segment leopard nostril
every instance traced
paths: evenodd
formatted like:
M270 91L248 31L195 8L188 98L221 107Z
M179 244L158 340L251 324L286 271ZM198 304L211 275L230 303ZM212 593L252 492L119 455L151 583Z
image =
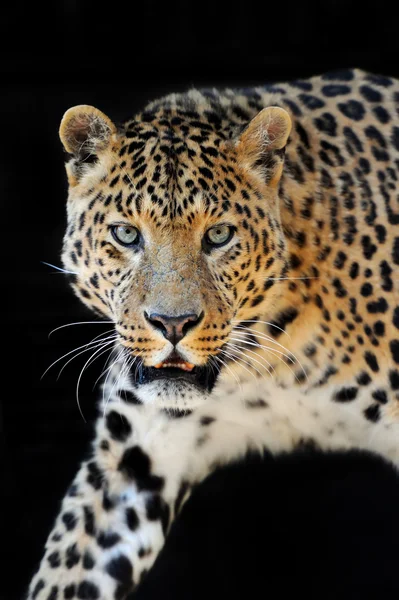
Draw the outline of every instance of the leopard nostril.
M198 315L193 313L177 316L172 316L155 313L148 314L144 313L146 319L153 327L161 332L166 339L175 345L181 341L189 331L193 328L202 320L203 314Z

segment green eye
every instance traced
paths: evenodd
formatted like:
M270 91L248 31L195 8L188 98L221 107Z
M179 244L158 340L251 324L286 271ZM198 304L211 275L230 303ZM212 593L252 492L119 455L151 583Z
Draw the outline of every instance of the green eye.
M111 231L114 238L117 242L124 246L136 246L140 239L140 234L137 228L130 225L116 225L111 227Z
M213 227L207 230L205 237L207 243L213 246L221 246L225 244L230 241L233 236L234 232L234 228L228 225L222 224Z

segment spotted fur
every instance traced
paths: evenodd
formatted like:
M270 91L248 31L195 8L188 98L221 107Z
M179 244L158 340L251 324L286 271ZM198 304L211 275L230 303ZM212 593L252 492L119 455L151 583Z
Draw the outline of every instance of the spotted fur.
M90 106L76 107L67 112L59 130L68 156L67 169L69 182L68 225L62 258L76 292L89 307L113 320L118 337L119 356L99 421L91 459L84 463L62 507L39 570L31 583L28 600L54 600L58 598L124 599L151 566L172 521L190 491L215 465L235 459L248 449L290 450L309 440L323 448L365 447L399 463L399 335L398 280L394 274L399 262L399 184L399 82L386 77L350 70L299 81L245 90L202 90L164 97L121 126ZM185 314L201 316L175 347L186 362L222 371L214 388L199 389L178 380L137 381L136 371L162 363L174 347L147 316L154 313L175 317ZM112 227L121 224L137 227L141 235L139 244L126 249L112 237ZM206 244L206 230L221 223L230 225L233 237L221 248Z

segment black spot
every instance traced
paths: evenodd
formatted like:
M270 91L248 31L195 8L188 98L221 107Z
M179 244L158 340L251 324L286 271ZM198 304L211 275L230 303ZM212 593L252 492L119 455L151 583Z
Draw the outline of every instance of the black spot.
M370 86L364 85L360 87L360 92L364 98L370 102L380 102L383 98L381 93Z
M44 580L42 579L40 579L36 584L32 592L32 600L36 600L35 599L39 593L45 586Z
M200 166L199 171L204 177L208 179L213 180L213 174L211 170L206 167L201 167Z
M358 388L356 387L345 387L347 388L342 388L335 393L334 396L334 400L338 402L348 402L354 400L356 397L358 392Z
M365 386L371 383L372 380L369 374L365 371L363 371L357 376L356 380L359 385Z
M372 393L372 397L376 400L382 404L386 404L388 401L387 393L383 390L381 389L377 389Z
M379 371L379 367L377 359L374 353L370 352L371 351L366 351L364 354L364 358L366 362L370 368L373 372L377 372Z
M77 484L72 484L69 489L67 493L68 496L72 497L76 497L78 493L78 488Z
M386 230L385 226L381 225L382 224L378 224L375 226L375 230L377 237L378 242L382 244L383 243L385 242L386 238Z
M52 586L52 587L48 596L46 600L56 600L58 596L58 586Z
M161 520L162 528L165 536L169 522L170 510L168 505L158 494L153 494L147 499L146 506L146 515L148 520L153 521L157 520Z
M314 119L314 123L319 130L333 137L337 135L337 125L335 117L329 113L323 113L320 117Z
M92 277L90 278L90 282L93 286L93 287L97 289L99 288L99 284L98 282L99 278L97 273L94 273Z
M112 438L117 441L125 442L131 433L132 431L131 425L124 415L121 414L114 410L112 410L107 414L106 421L106 425L110 433Z
M101 547L106 549L112 547L117 544L120 540L120 536L116 533L111 531L102 531L97 537L97 542Z
M94 559L90 552L87 549L84 554L82 564L84 569L89 570L90 570L94 567L95 563Z
M255 307L261 303L264 299L264 296L262 295L257 295L253 300L251 304L251 307Z
M215 421L215 419L214 417L203 415L200 419L200 425L205 426L207 426Z
M96 585L89 581L85 580L79 584L77 592L77 597L81 600L97 600L100 596L99 590Z
M393 127L392 132L392 142L397 151L398 149L399 151L399 127Z
M392 320L394 325L398 330L399 328L399 306L396 306L393 313L393 318Z
M151 467L151 463L147 454L138 446L134 446L126 449L118 466L118 470L122 471L128 478L135 480L138 488L140 490L160 491L163 487L164 481L163 477L152 475L150 471Z
M312 90L312 86L311 82L307 81L299 80L292 80L291 82L290 80L290 85L292 85L292 86L305 91L310 91Z
M302 114L302 112L298 105L293 101L287 98L283 98L283 102L290 108L292 112L296 117L300 117Z
M64 600L70 600L75 597L76 589L75 584L70 584L64 588Z
M392 356L393 359L395 363L399 364L399 340L397 339L393 339L395 340L391 340L389 345Z
M381 321L377 321L374 323L373 330L375 335L380 337L384 335L385 333L385 324Z
M388 304L385 298L381 297L376 301L368 302L366 307L369 313L374 314L381 313L385 313L388 309Z
M326 85L322 87L322 93L328 97L335 97L339 95L343 95L347 94L352 90L349 86L341 84L329 84L331 85Z
M383 148L386 148L386 142L384 137L381 133L375 126L371 125L367 127L366 126L365 132L366 136L371 140L376 142L377 144Z
M84 506L84 514L85 532L89 535L94 536L95 534L95 522L94 513L92 509L88 506Z
M389 78L385 76L376 74L369 74L366 76L366 80L376 85L378 85L384 87L390 87L392 84L392 80Z
M66 565L69 570L79 562L81 556L79 552L78 553L77 544L75 543L71 545L66 549Z
M102 486L103 480L104 478L103 473L94 460L87 463L88 475L86 480L94 489L99 490Z
M371 237L367 235L363 235L361 239L364 257L368 260L372 259L373 256L377 249L376 245L372 243Z
M358 263L354 262L351 266L349 272L351 279L356 279L359 273L359 267Z
M129 404L137 405L141 405L143 403L139 399L132 391L125 389L120 389L122 390L118 390L118 396L124 401Z
M376 421L377 423L380 418L380 405L375 403L374 403L364 410L364 414L367 420L368 420L375 423Z
M139 520L138 516L134 508L129 507L131 508L127 508L125 512L126 520L128 526L131 531L135 531L139 525Z
M284 331L286 326L294 321L297 317L299 313L296 308L292 307L293 308L288 308L278 314L277 318L269 324L269 332L276 338L280 336Z
M396 370L391 370L389 373L389 379L392 391L393 390L398 390L399 388L399 372Z
M299 122L296 122L296 123L295 127L301 141L305 147L305 148L309 149L310 145L308 135L306 131L303 127Z
M132 582L133 574L133 567L129 559L124 555L120 555L109 562L106 566L106 572L112 577L118 581L126 584Z
M344 103L339 103L338 106L339 110L347 117L351 119L356 121L360 121L364 117L365 111L363 105L359 102L355 100L350 100Z
M111 448L110 447L108 440L105 440L105 439L100 442L100 449L105 450L103 451L107 451Z
M339 298L341 298L346 297L348 293L344 286L339 278L335 278L332 282L334 287L335 287L335 296Z
M395 238L394 241L392 249L392 259L394 263L394 264L399 265L399 236Z
M48 563L49 563L51 568L58 568L60 565L61 564L59 552L58 551L54 551L47 557Z
M269 406L267 402L264 400L260 398L252 400L249 400L245 402L245 406L248 408L266 408Z
M325 104L324 101L317 97L307 94L299 94L299 98L303 103L306 107L312 110L318 109L324 107Z
M362 296L367 297L371 295L373 291L373 288L371 284L370 283L366 283L362 285L360 292Z
M70 531L74 529L77 523L77 518L74 513L70 512L67 512L62 515L62 520L66 528L66 529Z
M346 126L345 126L343 130L344 135L349 145L348 149L353 156L353 149L354 149L358 152L363 152L363 147L362 143L359 139L355 133L350 127Z
M347 259L347 255L344 252L340 251L339 251L336 256L335 260L334 261L334 266L339 269L342 269Z
M389 122L391 118L388 112L384 107L380 106L373 107L373 111L376 117L380 123L385 124Z

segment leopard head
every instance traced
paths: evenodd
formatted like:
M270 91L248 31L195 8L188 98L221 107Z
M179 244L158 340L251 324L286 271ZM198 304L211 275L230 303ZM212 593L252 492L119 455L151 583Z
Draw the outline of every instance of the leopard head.
M284 151L291 128L290 116L282 108L268 107L259 112L249 123L232 125L208 109L193 111L192 106L167 102L144 112L122 126L117 126L99 110L89 106L79 106L69 109L61 122L60 136L68 157L66 166L69 184L67 212L68 224L63 247L63 264L76 274L71 285L85 304L114 321L119 343L130 360L132 380L145 401L174 407L193 406L211 390L226 359L223 350L235 323L260 318L276 300L279 286L272 286L273 279L284 276L288 268L287 250L279 215L278 189L283 167Z

